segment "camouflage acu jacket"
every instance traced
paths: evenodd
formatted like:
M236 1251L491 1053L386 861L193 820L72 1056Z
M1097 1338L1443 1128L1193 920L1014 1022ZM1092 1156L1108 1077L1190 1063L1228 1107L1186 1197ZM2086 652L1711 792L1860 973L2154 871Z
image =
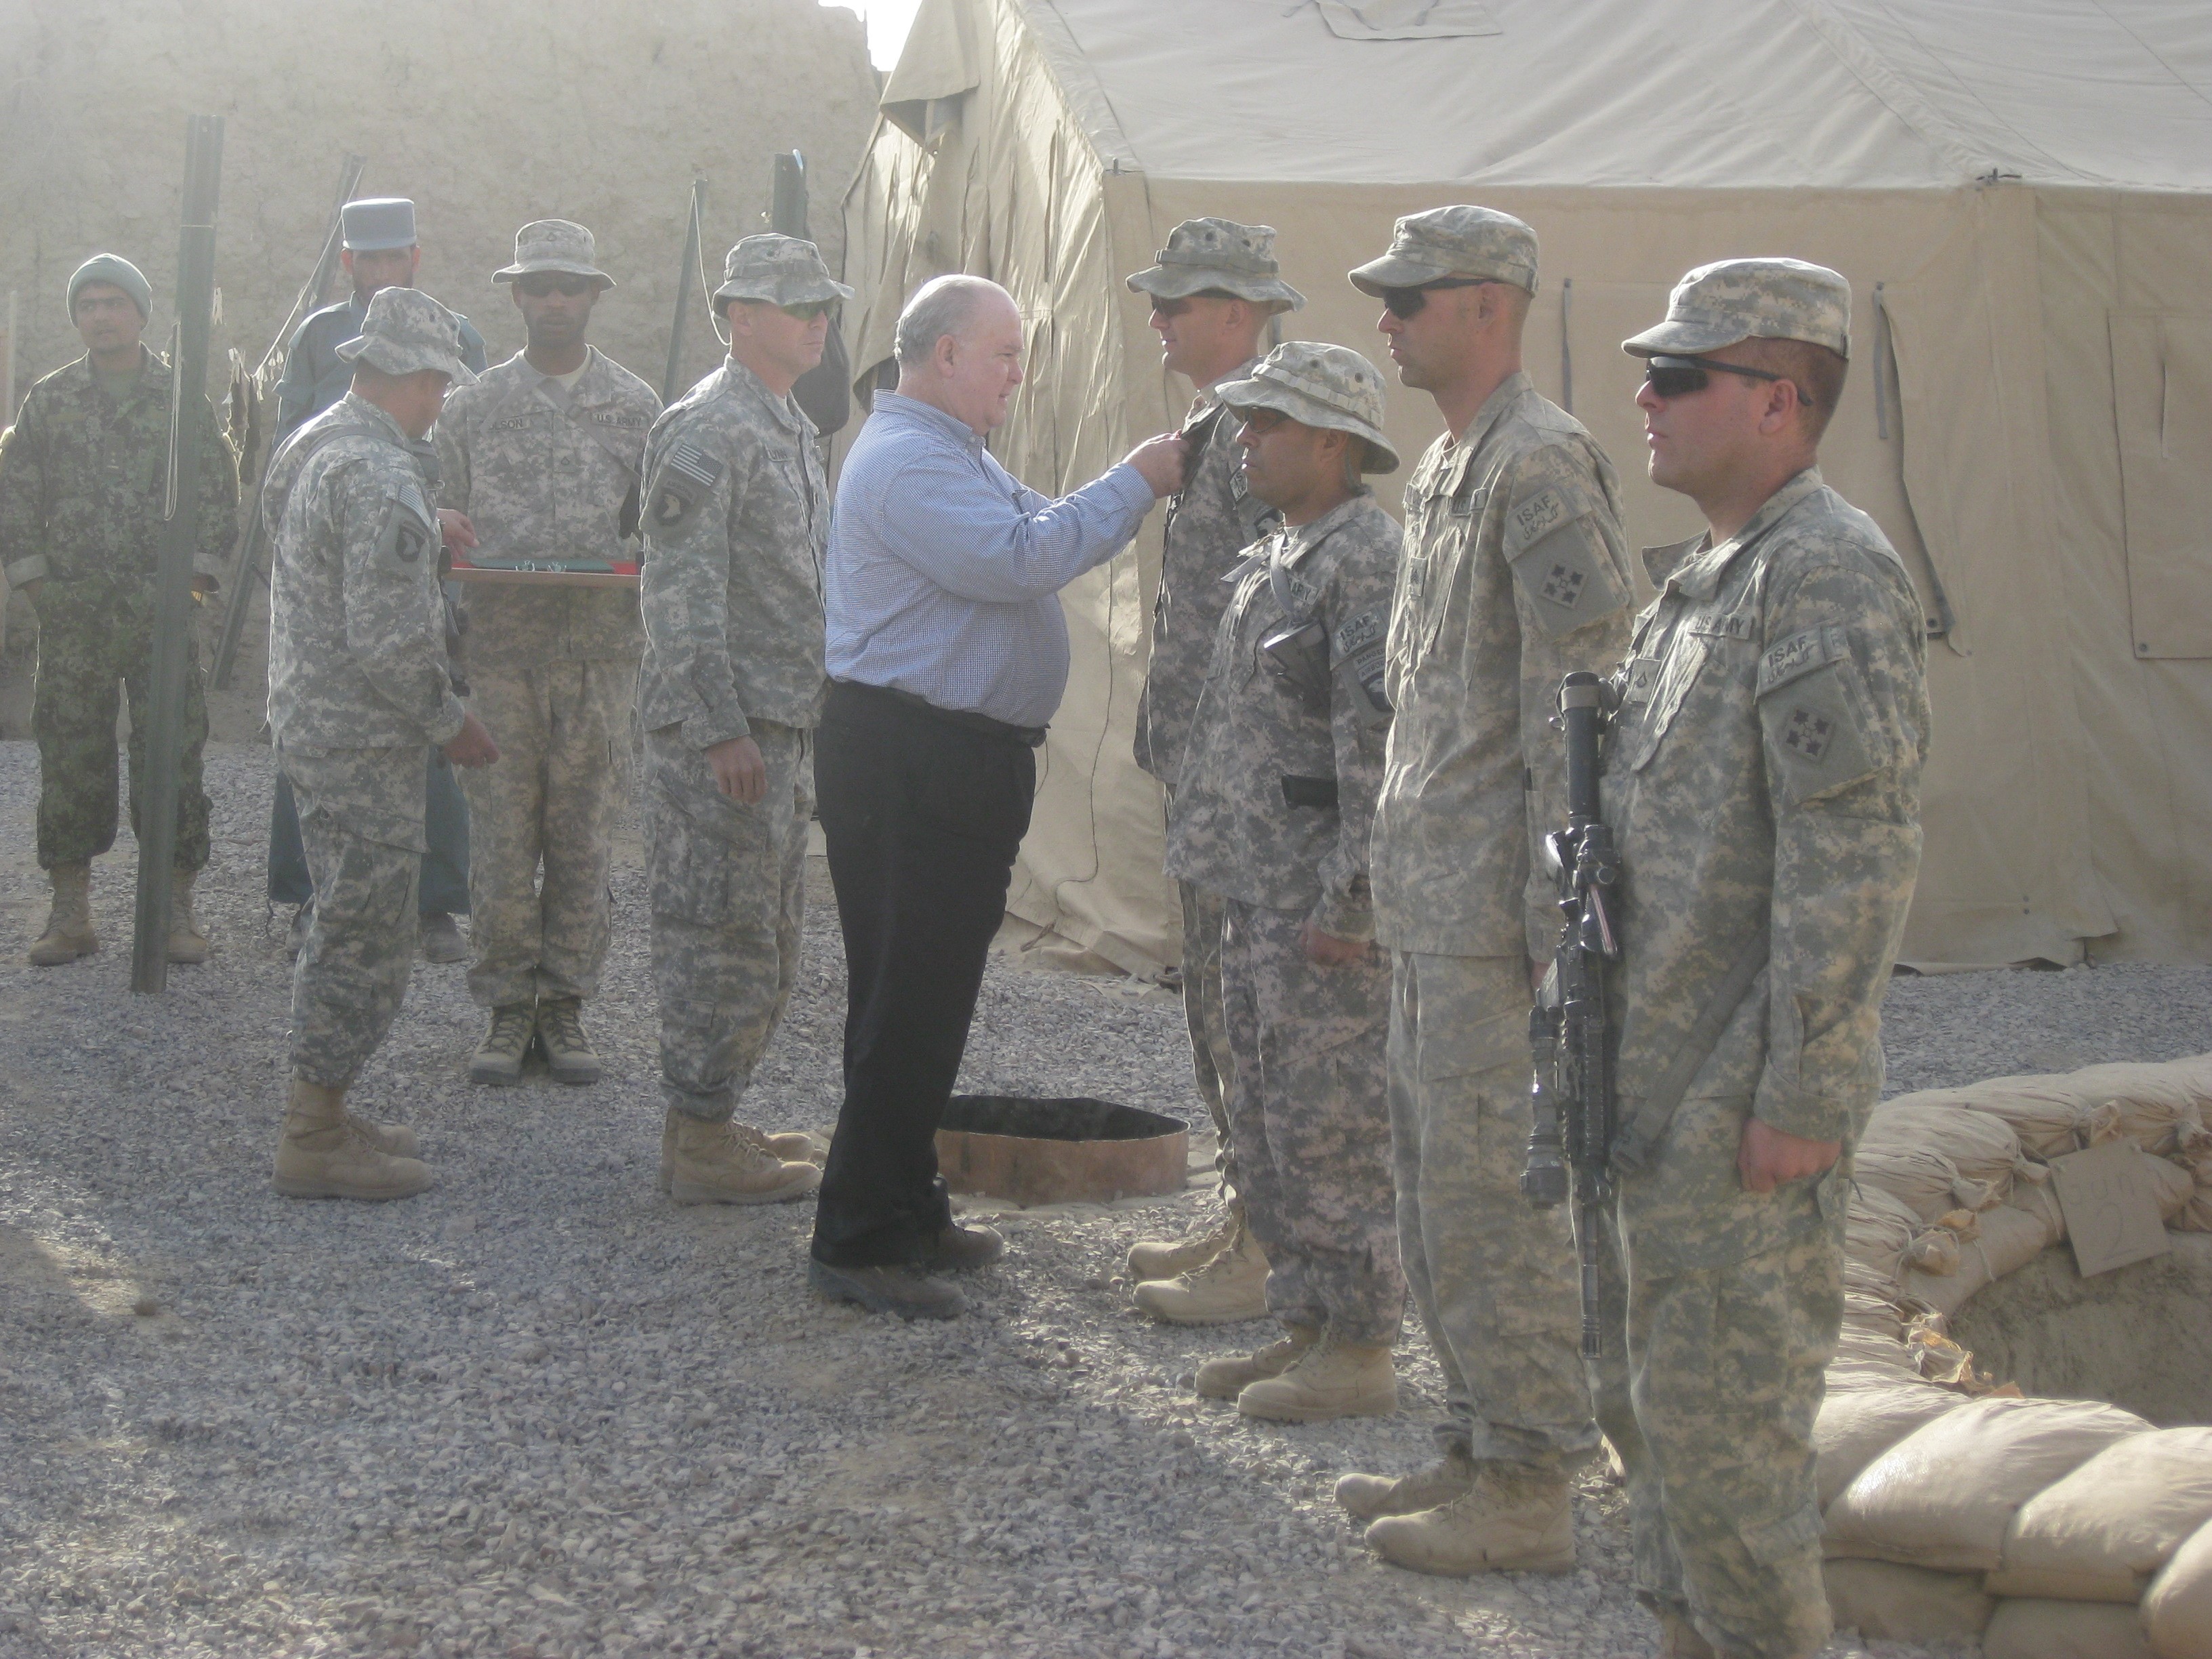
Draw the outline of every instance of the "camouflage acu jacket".
M438 574L440 540L428 445L412 446L396 421L376 405L351 393L300 429L272 463L264 504L274 522L269 716L276 741L287 747L325 750L443 743L460 730L465 712L450 688ZM325 423L344 428L298 461Z
M583 373L567 391L532 368L520 353L450 394L434 433L442 470L439 503L466 513L481 540L472 560L547 557L610 560L627 557L625 520L635 526L646 438L661 405L644 382L592 348ZM532 588L521 584L474 583L469 586L466 659L471 667L515 670L556 659L635 658L643 646L635 592L618 588Z
M1620 1208L1631 1249L1658 1270L1715 1265L1772 1249L1841 1204L1843 1171L1815 1189L1801 1182L1765 1197L1743 1191L1735 1163L1747 1109L1789 1134L1850 1141L1878 1096L1882 1076L1879 1010L1915 883L1920 852L1919 782L1929 736L1922 616L1905 571L1878 527L1807 471L1780 489L1734 538L1713 548L1700 541L1646 556L1662 593L1638 621L1630 662L1615 678L1624 701L1605 744L1603 797L1625 870L1620 918L1626 951L1615 973L1620 1110L1627 1121L1686 1050L1694 1023L1726 993L1730 969L1769 954L1686 1090L1647 1174L1625 1182Z
M61 584L105 580L149 585L156 574L167 478L171 370L167 358L142 347L142 374L122 398L113 398L98 383L88 356L41 379L30 390L0 452L0 562L12 586L42 580ZM236 535L237 458L203 396L204 420L197 423L204 451L194 571L204 575L222 576Z
M1242 551L1278 526L1280 515L1247 490L1242 470L1237 416L1222 409L1208 392L1195 401L1181 430L1200 445L1184 489L1167 502L1161 570L1154 609L1149 663L1136 719L1135 757L1141 769L1170 787L1176 781L1230 585L1223 580ZM1255 359L1222 380L1248 377Z
M775 398L749 369L730 359L668 410L653 426L646 453L642 603L647 647L640 678L640 719L646 732L682 722L687 743L702 749L749 732L753 719L804 728L816 725L825 685L822 572L830 502L811 422L792 398Z
M1373 937L1368 869L1369 830L1391 715L1383 688L1383 642L1401 539L1398 526L1369 495L1360 495L1305 526L1283 528L1248 551L1218 631L1169 809L1167 873L1226 898L1306 915L1322 931L1350 939ZM1309 673L1281 677L1261 642L1284 626L1309 622L1320 625Z
M1404 554L1392 607L1388 686L1396 714L1376 814L1372 852L1377 938L1393 948L1431 954L1482 957L1549 956L1556 917L1550 884L1529 854L1536 838L1565 823L1564 757L1551 721L1559 681L1572 669L1608 672L1626 649L1631 586L1613 469L1588 433L1517 374L1497 388L1457 443L1442 437L1425 453L1407 485Z

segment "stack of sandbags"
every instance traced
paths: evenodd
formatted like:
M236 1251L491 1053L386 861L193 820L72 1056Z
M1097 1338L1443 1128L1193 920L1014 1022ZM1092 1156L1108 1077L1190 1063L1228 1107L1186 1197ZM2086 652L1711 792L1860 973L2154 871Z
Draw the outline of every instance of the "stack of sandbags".
M2139 1611L2151 1651L2159 1659L2204 1659L2212 1655L2212 1522L2208 1522L2181 1545L2149 1587Z

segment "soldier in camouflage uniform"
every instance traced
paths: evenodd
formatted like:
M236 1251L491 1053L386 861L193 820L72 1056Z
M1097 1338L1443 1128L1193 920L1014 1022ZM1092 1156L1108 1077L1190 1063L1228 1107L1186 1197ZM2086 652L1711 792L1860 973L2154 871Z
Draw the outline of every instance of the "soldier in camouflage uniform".
M1379 324L1407 383L1431 392L1449 428L1416 466L1405 495L1406 541L1391 623L1389 690L1396 710L1372 842L1377 937L1394 951L1390 1081L1401 1246L1409 1283L1447 1382L1437 1461L1404 1479L1354 1474L1339 1482L1339 1501L1373 1522L1367 1540L1388 1561L1452 1576L1500 1569L1567 1571L1575 1560L1568 1476L1598 1443L1580 1357L1576 1279L1565 1216L1533 1214L1517 1193L1527 1137L1532 962L1548 960L1557 922L1548 882L1531 848L1564 814L1564 760L1549 719L1565 672L1610 667L1626 645L1631 588L1613 469L1580 424L1539 395L1521 367L1521 330L1538 282L1536 237L1519 219L1478 207L1455 205L1400 219L1389 252L1350 274L1355 287L1385 301Z
M1618 1195L1606 1252L1607 1350L1599 1369L1600 1419L1628 1470L1638 1588L1662 1616L1669 1655L1794 1659L1816 1652L1827 1638L1812 1433L1842 1316L1843 1230L1851 1148L1881 1087L1880 1006L1906 917L1920 857L1919 782L1929 738L1922 615L1905 571L1878 526L1822 483L1816 448L1845 378L1850 290L1836 272L1786 259L1738 259L1692 270L1674 290L1665 321L1624 344L1649 362L1644 409L1653 482L1695 499L1711 526L1703 538L1644 556L1660 598L1639 617L1604 752L1603 807L1620 854L1622 957L1613 975L1620 1134Z
M821 357L831 311L853 291L833 281L811 241L760 234L734 246L713 303L729 323L730 356L654 424L646 453L642 605L647 645L639 686L640 724L645 733L647 853L653 975L660 1012L664 1124L661 1184L678 1203L763 1203L799 1197L819 1184L805 1136L766 1137L733 1114L786 1007L801 951L805 839L813 809L812 743L826 686L822 574L830 501L811 423L790 392Z
M1218 393L1237 427L1249 489L1282 512L1284 526L1245 551L1218 633L1176 785L1167 848L1168 872L1220 904L1228 1107L1247 1218L1271 1265L1265 1291L1285 1338L1250 1356L1209 1362L1198 1374L1200 1395L1235 1400L1246 1415L1301 1422L1395 1411L1397 1394L1391 1356L1406 1299L1395 1238L1384 1056L1390 975L1373 943L1367 836L1391 715L1383 688L1383 643L1401 536L1361 478L1395 469L1399 459L1383 435L1382 376L1359 354L1339 346L1292 341Z
M1224 415L1213 390L1220 382L1248 377L1259 358L1261 337L1270 318L1304 307L1304 297L1279 276L1272 228L1211 218L1187 221L1173 229L1154 266L1127 278L1128 289L1152 297L1151 326L1162 336L1164 367L1190 380L1199 392L1181 428L1192 455L1187 484L1167 505L1147 676L1137 716L1135 758L1171 794L1229 588L1222 580L1243 550L1278 526L1280 514L1247 489L1236 436L1240 422ZM1242 1200L1232 1196L1222 1221L1182 1241L1139 1243L1127 1257L1138 1305L1181 1324L1227 1322L1265 1315L1267 1261L1245 1222ZM1216 1127L1222 1181L1233 1192L1238 1184L1224 1100L1227 1055L1220 984L1221 909L1217 901L1185 882L1178 889L1183 926L1182 981L1197 1087Z
M353 1118L345 1092L399 1012L416 949L418 871L425 838L422 777L433 744L459 767L489 764L499 754L484 726L454 696L446 652L433 450L426 438L452 383L470 381L453 315L417 289L391 287L372 299L359 337L341 349L356 367L350 392L302 428L272 459L263 507L275 529L269 714L277 763L294 781L315 906L294 975L289 1098L274 1164L273 1186L285 1196L387 1199L408 1196L431 1184L410 1131Z
M89 905L90 860L112 848L118 826L116 728L118 679L127 686L131 714L129 806L135 834L150 713L147 703L171 408L169 362L140 343L151 307L150 286L136 267L115 254L98 254L76 269L67 288L67 304L88 355L34 384L0 447L0 558L9 586L23 588L36 605L40 626L33 719L41 762L36 857L53 884L53 909L28 958L34 966L68 963L98 948ZM168 957L172 962L204 962L209 946L193 911L192 884L209 858L209 808L201 769L208 720L196 647L188 636ZM203 444L193 587L210 591L236 532L237 459L202 397L204 418L186 424L186 439Z
M478 1084L515 1084L534 1036L556 1082L595 1083L602 1068L582 1030L581 1003L595 994L611 936L608 886L614 826L622 799L641 635L636 594L621 587L532 586L520 581L473 586L468 648L471 705L501 737L501 759L464 776L471 820L471 996L493 1013L470 1071ZM443 503L468 515L478 540L472 562L617 559L636 529L642 451L660 402L648 386L585 342L592 307L613 281L596 268L593 236L584 226L551 219L521 228L514 264L499 271L527 325L528 347L449 398L436 428Z

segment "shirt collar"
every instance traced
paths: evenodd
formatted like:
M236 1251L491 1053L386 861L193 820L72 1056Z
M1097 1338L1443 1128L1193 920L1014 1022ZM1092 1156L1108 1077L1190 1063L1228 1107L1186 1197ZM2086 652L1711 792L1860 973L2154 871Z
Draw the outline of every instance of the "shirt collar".
M1817 465L1801 471L1776 490L1734 536L1716 546L1711 544L1710 532L1689 545L1664 585L1699 603L1712 598L1730 565L1747 550L1760 541L1805 499L1826 487ZM1653 550L1645 557L1649 569L1653 552L1662 556L1675 550Z
M981 453L985 445L985 435L975 433L966 422L932 404L891 392L878 392L873 401L873 412L891 414L935 430L960 442L970 453Z
M131 390L135 392L156 381L166 393L169 373L166 361L141 341L139 379ZM99 377L92 365L91 356L88 351L71 366L77 372L77 379L82 387L89 389L99 386Z
M1364 489L1303 526L1285 526L1282 533L1280 561L1286 568L1297 565L1350 519L1370 496Z
M726 388L740 399L756 404L768 411L778 424L793 432L802 431L802 416L793 398L787 394L781 398L771 392L756 374L732 356L726 356L722 368Z
M341 400L354 417L374 427L400 445L414 452L425 441L410 439L394 417L380 407L349 389Z
M1460 477L1507 410L1534 386L1526 371L1517 371L1501 382L1482 404L1463 434L1455 441L1449 471L1455 487Z

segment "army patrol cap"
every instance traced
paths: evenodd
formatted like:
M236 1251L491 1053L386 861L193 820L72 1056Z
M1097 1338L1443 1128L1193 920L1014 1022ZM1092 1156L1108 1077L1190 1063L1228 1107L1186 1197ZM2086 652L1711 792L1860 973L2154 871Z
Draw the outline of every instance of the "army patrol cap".
M516 234L514 263L494 273L494 283L511 282L519 277L541 272L577 275L592 278L603 291L616 285L613 279L596 267L595 240L591 230L578 223L550 218L526 224Z
M1850 295L1847 280L1831 270L1787 258L1723 260L1692 270L1674 287L1665 321L1623 343L1623 350L1633 356L1696 356L1752 338L1791 339L1822 346L1848 358Z
M345 204L341 210L343 246L356 252L409 248L417 245L414 203L407 198L366 198Z
M1384 415L1383 380L1379 372L1362 354L1344 346L1307 341L1289 341L1274 349L1247 379L1228 382L1216 388L1218 400L1233 411L1259 409L1273 410L1307 426L1348 432L1366 443L1362 472L1387 473L1397 469L1401 458L1381 428Z
M1389 252L1347 273L1352 285L1370 296L1381 298L1386 289L1416 288L1451 279L1473 282L1496 281L1516 286L1533 295L1538 288L1538 244L1532 228L1512 216L1477 206L1455 204L1398 218Z
M1209 291L1219 291L1265 307L1270 313L1302 309L1305 297L1281 278L1273 248L1276 232L1271 227L1243 225L1227 219L1209 217L1185 221L1170 231L1167 246L1156 254L1156 264L1126 278L1128 289L1164 300L1176 300Z
M458 321L451 312L422 291L410 288L389 288L379 290L369 303L360 335L335 347L336 355L347 363L362 362L388 374L401 375L434 369L447 374L453 386L468 386L477 377L461 362Z
M855 290L832 279L815 243L772 232L748 236L732 247L726 258L726 280L712 298L716 310L729 300L758 301L781 307L853 299Z
M76 301L81 289L91 283L106 283L119 289L130 297L144 319L150 318L152 298L149 282L135 264L118 255L104 252L94 254L78 267L68 281L65 302L73 322Z

